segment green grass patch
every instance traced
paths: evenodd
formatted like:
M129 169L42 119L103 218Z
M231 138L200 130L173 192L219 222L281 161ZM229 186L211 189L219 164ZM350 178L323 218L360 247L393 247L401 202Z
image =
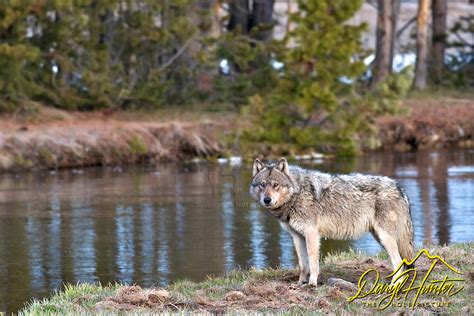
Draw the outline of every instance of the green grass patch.
M144 141L140 137L135 135L131 140L129 144L130 150L134 155L143 155L147 154L148 150L147 146Z
M356 284L361 274L369 269L376 269L383 277L388 275L391 271L390 263L385 252L371 256L355 251L333 253L325 257L321 263L320 284L317 288L295 285L299 274L296 270L273 269L269 268L261 270L256 269L232 271L220 277L210 277L199 283L184 280L178 281L164 288L155 288L143 289L138 286L86 284L68 285L61 291L53 294L51 298L31 302L21 313L22 315L67 314L111 314L190 313L224 313L232 315L247 313L273 313L294 315L307 314L348 313L357 314L418 313L431 314L459 314L472 312L472 284L474 276L474 243L463 243L443 247L437 246L428 249L431 255L438 255L451 265L462 272L461 276L443 267L436 266L430 278L435 279L463 277L465 288L453 297L431 295L423 296L424 300L449 300L452 304L448 306L418 306L414 310L403 307L389 307L381 312L375 307L366 307L362 302L370 299L348 302L348 298L356 293ZM420 275L427 272L432 263L430 259L422 257L415 263L417 271ZM340 285L330 285L330 278L340 278L350 282L348 287ZM381 298L376 295L370 298L375 301Z

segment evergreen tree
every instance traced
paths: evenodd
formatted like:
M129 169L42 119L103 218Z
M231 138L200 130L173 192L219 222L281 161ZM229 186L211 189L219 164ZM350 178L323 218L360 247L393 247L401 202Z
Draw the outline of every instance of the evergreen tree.
M2 40L0 46L0 79L3 89L1 107L6 110L15 108L20 100L34 100L59 107L85 110L103 107L136 107L149 105L174 104L184 101L196 86L200 55L187 53L192 45L199 40L199 29L208 27L206 23L198 25L188 15L189 0L172 1L134 0L121 1L105 0L87 0L79 1L57 0L56 1L4 2L0 5L0 36Z
M30 6L25 7L21 4L7 4L4 0L0 4L0 103L0 111L7 111L16 109L19 106L23 106L28 104L30 95L40 89L28 75L28 69L31 63L39 58L39 50L28 43L27 38L27 25L19 22L26 19Z
M314 149L352 154L357 151L355 139L356 132L364 128L366 117L361 113L374 114L355 92L356 82L362 75L366 69L361 60L364 53L360 41L365 25L350 25L346 22L361 7L362 1L328 0L299 0L298 11L290 16L294 27L289 33L285 41L287 49L278 57L285 65L275 91L266 98L256 97L252 99L251 110L257 123L247 137L255 141L265 141L287 147L285 144L294 144L297 149ZM293 148L285 148L284 151L291 151Z

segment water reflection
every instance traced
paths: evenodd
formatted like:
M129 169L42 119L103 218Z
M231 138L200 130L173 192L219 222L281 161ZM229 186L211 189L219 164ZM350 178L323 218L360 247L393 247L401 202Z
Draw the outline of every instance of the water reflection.
M291 237L283 231L275 220L260 210L247 194L247 187L251 177L249 169L232 169L227 166L190 165L181 166L166 165L151 169L85 169L81 174L70 171L0 176L0 278L3 282L0 288L0 311L16 311L26 301L34 297L43 297L66 282L113 282L136 283L146 286L167 284L173 280L185 278L199 280L210 274L218 275L236 268L279 266L287 268L295 265L295 258ZM406 190L411 201L417 244L473 241L474 234L474 152L457 150L400 154L372 155L356 161L339 160L320 165L306 164L325 171L342 172L360 171L365 173L384 174L396 178ZM368 252L380 251L380 247L369 234L354 242L326 240L322 242L322 252L346 250L350 247Z
M222 201L222 210L223 232L223 236L224 244L223 249L225 261L224 266L226 270L232 270L235 266L235 261L233 248L234 248L233 240L234 238L234 229L235 225L234 222L235 210L232 197L232 193L231 191L233 187L226 183L223 187L225 191L223 192Z
M157 238L158 238L158 250L152 253L157 253L158 258L157 262L157 266L155 269L159 275L159 283L165 285L169 284L170 267L169 262L168 239L166 233L166 212L164 208L160 208L158 213L158 217L162 219L159 222ZM146 237L150 239L150 236Z
M440 244L446 244L450 243L450 238L449 231L442 228L451 226L451 220L449 210L448 181L448 164L445 156L435 152L431 156L433 161L432 168L437 171L433 173L433 187L435 191L434 198L436 202L437 212L437 225L436 229L438 242Z
M121 205L115 208L115 229L117 254L115 259L118 269L118 278L125 283L131 283L134 271L135 248L134 233L134 211L132 207L125 207Z
M254 207L252 207L248 216L249 221L250 225L250 236L251 242L250 246L251 258L248 263L249 265L254 267L261 268L267 265L267 258L265 252L267 245L266 241L267 239L267 234L262 224L263 218L262 220L263 213Z
M423 226L423 237L424 235L423 244L429 245L433 243L432 238L432 224L433 218L432 214L431 201L432 183L431 179L432 173L431 167L428 163L429 155L425 155L423 156L418 156L416 160L416 165L418 174L418 178L421 201L421 208L423 211L423 216L421 217L424 221Z

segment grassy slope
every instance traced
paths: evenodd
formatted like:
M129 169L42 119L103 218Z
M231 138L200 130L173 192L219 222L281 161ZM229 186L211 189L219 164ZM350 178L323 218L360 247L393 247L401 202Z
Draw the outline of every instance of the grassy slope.
M337 277L356 283L359 276L369 268L375 268L383 275L389 274L390 268L385 252L375 256L368 256L353 252L328 255L321 264L321 284L316 288L294 286L297 279L296 271L273 269L241 271L234 271L222 277L211 278L199 283L179 281L163 289L143 289L137 286L110 285L104 286L85 284L67 286L64 290L43 301L35 301L21 312L26 315L38 314L95 313L107 314L127 311L131 313L172 312L182 313L192 311L202 312L239 314L245 312L281 312L295 314L306 313L339 313L343 312L369 314L381 314L374 308L363 307L359 302L347 303L347 298L355 294L355 289L347 284L332 286L328 285L328 278ZM429 249L432 255L439 255L453 266L463 272L462 278L466 279L465 289L449 299L453 304L447 308L427 307L418 307L414 310L408 310L409 314L430 313L443 313L456 314L472 312L474 307L472 302L474 270L474 243L452 245L448 247L434 247ZM417 261L417 271L426 271L432 263L424 257ZM443 278L447 269L434 269L433 277ZM390 307L382 313L403 312L407 309ZM450 271L449 277L456 276Z

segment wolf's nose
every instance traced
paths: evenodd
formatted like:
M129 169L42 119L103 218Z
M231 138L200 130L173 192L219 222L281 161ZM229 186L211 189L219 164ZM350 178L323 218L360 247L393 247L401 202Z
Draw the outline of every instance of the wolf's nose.
M271 198L269 197L265 197L263 200L266 205L269 205L271 202Z

